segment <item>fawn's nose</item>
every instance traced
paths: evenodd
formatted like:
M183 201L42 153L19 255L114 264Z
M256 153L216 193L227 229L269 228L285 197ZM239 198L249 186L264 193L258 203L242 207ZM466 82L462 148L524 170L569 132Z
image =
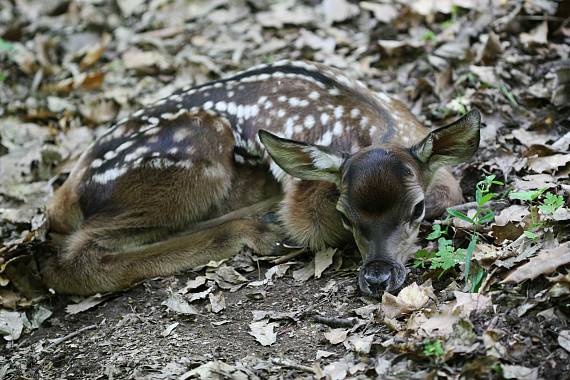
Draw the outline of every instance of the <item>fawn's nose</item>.
M388 289L390 285L391 273L392 266L384 262L374 262L367 264L363 270L362 277L366 289L361 289L366 292L375 295L379 293Z

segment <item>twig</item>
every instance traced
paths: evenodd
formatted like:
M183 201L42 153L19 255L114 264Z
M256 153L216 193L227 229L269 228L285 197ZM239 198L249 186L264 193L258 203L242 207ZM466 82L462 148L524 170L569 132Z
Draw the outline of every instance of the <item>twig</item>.
M343 318L327 317L316 315L313 319L315 323L320 323L334 328L343 327L353 327L357 322L356 318Z
M96 325L91 325L82 328L74 332L69 334L62 337L51 340L51 344L52 343L50 347L54 347L68 340L77 336L86 331L94 329L98 326Z
M306 366L294 363L287 359L276 358L272 358L271 361L273 364L281 366L286 368L297 369L297 370L309 373L316 374L316 372L313 368Z
M281 256L271 261L271 263L276 264L280 264L290 260L306 252L305 248L301 249L295 250L287 255Z

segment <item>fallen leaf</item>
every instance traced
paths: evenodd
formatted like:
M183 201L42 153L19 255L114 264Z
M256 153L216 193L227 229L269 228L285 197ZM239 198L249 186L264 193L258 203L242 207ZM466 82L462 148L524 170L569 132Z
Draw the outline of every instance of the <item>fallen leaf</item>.
M410 285L402 289L397 296L395 296L389 293L384 293L382 299L382 310L385 316L390 318L394 318L420 309L426 305L431 297L435 298L433 295L433 289L432 284L419 286L415 282Z
M162 302L162 305L164 305L170 310L180 314L191 315L199 315L198 311L185 300L183 296L173 293L168 298L166 301Z
M453 312L458 311L460 315L467 318L474 311L478 312L484 310L488 308L492 305L491 297L478 293L465 293L458 291L454 291L453 294L455 295L456 301L452 308Z
M336 252L336 249L332 248L322 250L318 251L315 255L314 272L315 278L320 278L322 273L332 264L334 256Z
M0 335L2 335L5 340L10 341L18 340L21 335L24 325L24 321L26 318L24 313L17 312L0 309Z
M76 314L90 309L109 299L111 295L103 295L97 294L83 299L78 303L66 305L66 312L69 314Z
M570 242L567 242L555 248L542 250L534 257L529 260L529 262L517 268L508 275L501 283L512 282L519 283L526 280L535 278L542 274L550 274L560 266L570 263Z
M528 33L521 33L520 38L521 42L526 45L534 45L538 44L541 45L547 43L548 25L546 21L544 21L535 28Z
M303 267L294 271L292 275L295 280L299 282L305 282L315 275L315 261L313 258L313 260Z
M363 336L357 335L359 334L354 334L349 337L345 342L345 346L350 349L360 354L365 354L363 355L369 354L374 339L374 335Z
M519 205L511 205L501 211L499 215L495 216L495 223L499 226L505 226L509 222L519 222L530 213L527 206Z
M167 326L165 330L161 333L161 336L165 337L169 336L174 329L179 325L179 322L175 322Z
M520 366L515 365L511 365L501 364L502 371L502 375L504 379L530 380L534 380L538 379L538 368L531 368Z
M338 361L333 362L328 365L324 367L323 372L327 379L334 380L342 380L346 378L348 371L350 367L348 362L344 358Z
M348 330L340 328L335 328L337 329L330 329L328 332L324 333L325 338L332 344L335 345L343 342L347 339Z
M189 290L192 290L198 288L206 283L207 279L205 276L198 276L194 279L190 280L188 280L185 286L179 290L178 291L179 294L184 294L188 293Z
M398 12L395 6L391 4L384 4L366 1L362 1L358 3L361 8L372 12L375 18L379 21L385 23L389 23L398 17Z
M537 173L552 172L556 171L560 167L564 166L570 162L570 154L555 154L550 156L540 157L529 157L527 163L527 167L533 171Z
M218 313L224 309L226 308L225 299L223 294L220 290L220 292L212 293L209 294L209 299L211 307L211 311L214 313Z
M276 341L277 334L273 329L278 326L278 323L272 322L270 324L269 320L261 320L263 321L254 322L250 323L250 330L249 334L255 338L261 345L265 346L269 346Z
M559 332L558 340L558 344L568 352L570 352L570 330L563 330Z

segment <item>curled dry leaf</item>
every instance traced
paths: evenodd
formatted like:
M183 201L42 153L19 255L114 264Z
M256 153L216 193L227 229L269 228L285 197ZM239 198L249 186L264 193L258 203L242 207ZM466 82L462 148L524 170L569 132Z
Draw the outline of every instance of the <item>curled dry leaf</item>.
M510 273L502 282L514 282L519 283L526 280L533 279L542 274L550 274L560 266L570 263L570 242L567 242L551 249L546 249L540 252L527 263L519 267Z
M433 292L433 288L431 284L427 285L423 284L419 287L415 282L410 285L402 289L397 296L385 292L382 298L382 311L386 317L393 318L418 310L425 306L428 302L430 298L435 298Z
M104 302L110 298L110 295L103 295L97 294L83 299L79 302L74 304L67 305L66 310L67 314L77 314L84 311L88 310Z
M320 278L322 273L332 264L334 256L337 250L333 248L329 248L317 252L315 255L315 261L314 265L315 269L315 278Z
M254 322L250 323L250 330L249 334L255 338L257 342L264 346L269 346L274 343L275 343L277 334L273 329L278 326L278 323L272 322L270 324L269 320L261 320L263 321Z
M197 310L186 301L181 295L173 293L169 296L167 300L161 304L164 305L170 310L180 314L191 315L195 315L199 314Z

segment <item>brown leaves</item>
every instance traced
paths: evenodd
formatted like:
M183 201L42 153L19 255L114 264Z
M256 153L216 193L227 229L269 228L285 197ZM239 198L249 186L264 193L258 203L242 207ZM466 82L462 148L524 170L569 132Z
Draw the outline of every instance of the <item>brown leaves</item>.
M529 279L533 279L542 274L550 274L560 266L570 263L570 241L551 249L545 249L537 254L537 256L530 259L529 262L512 271L502 282L521 282Z

